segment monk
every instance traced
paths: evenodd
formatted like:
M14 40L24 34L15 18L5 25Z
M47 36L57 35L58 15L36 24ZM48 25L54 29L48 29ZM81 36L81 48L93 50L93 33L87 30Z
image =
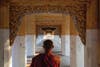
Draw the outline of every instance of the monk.
M45 52L38 55L33 58L32 57L32 62L30 66L31 67L60 67L60 58L57 56L53 55L52 50L52 48L54 48L53 42L52 41L48 39L49 40L45 40L43 43L43 47L45 51Z

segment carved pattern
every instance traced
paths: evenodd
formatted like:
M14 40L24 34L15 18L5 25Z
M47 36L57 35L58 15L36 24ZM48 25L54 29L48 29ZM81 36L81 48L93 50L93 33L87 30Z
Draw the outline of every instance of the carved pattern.
M83 43L85 44L85 40L86 26L86 4L76 4L78 5L64 6L53 6L49 5L37 6L22 6L14 5L10 5L10 39L11 41L10 42L12 46L12 42L13 44L15 38L17 34L18 29L21 23L20 21L21 17L29 13L49 13L47 12L54 13L59 13L66 14L70 13L72 17L75 17L76 23L75 23L80 36Z
M71 15L75 21L76 22L74 22L78 32L79 32L79 37L80 35L81 40L85 46L86 42L86 17L87 5L86 4L78 5L78 4L74 6L75 7L70 8Z

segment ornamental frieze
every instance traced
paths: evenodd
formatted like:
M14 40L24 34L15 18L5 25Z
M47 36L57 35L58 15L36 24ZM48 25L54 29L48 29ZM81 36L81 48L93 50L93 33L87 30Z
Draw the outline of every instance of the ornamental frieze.
M12 45L14 41L16 36L17 36L17 33L19 29L19 27L21 24L20 20L24 15L34 13L32 14L38 13L36 14L41 13L49 13L47 12L52 13L60 13L65 15L69 14L72 15L70 16L74 18L72 19L76 21L74 22L78 32L79 32L79 35L84 45L86 42L85 43L86 39L85 41L86 34L85 36L86 32L86 18L87 4L80 4L72 5L68 6L70 5L63 6L59 5L60 6L56 5L42 5L38 6L40 5L34 6L24 6L16 5L12 4L14 5L11 4L9 9L10 11L10 24L9 22L10 28L10 44Z

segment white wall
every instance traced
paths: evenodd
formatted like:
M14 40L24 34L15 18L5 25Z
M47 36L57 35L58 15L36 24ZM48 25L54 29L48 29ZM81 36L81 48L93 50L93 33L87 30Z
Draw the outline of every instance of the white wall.
M25 51L25 36L17 36L12 47L12 67L25 67L25 62L26 64L25 59L26 58Z
M71 52L70 57L70 66L73 67L84 67L84 46L81 41L79 36L77 35L71 35L70 38L70 54Z
M70 35L62 35L61 38L61 47L62 55L69 56L70 56Z
M33 56L35 53L35 35L26 35L25 37L25 41L26 53L27 56Z
M59 35L54 35L54 38L50 40L54 41L53 42L54 47L52 51L57 52L57 51L61 51L61 37L60 39ZM35 45L36 49L36 52L39 52L39 49L44 49L42 48L43 44L43 41L46 39L42 39L45 37L43 35L39 35L36 40L36 47Z
M9 29L0 29L0 55L1 53L0 58L0 67L3 67L1 66L6 67L10 67L10 66L11 62L10 64L11 59L10 61L11 57L11 48L9 42Z
M59 35L54 35L54 39L52 39L52 40L54 44L53 52L54 51L61 51L61 39Z
M87 34L86 39L85 53L85 67L99 67L98 64L99 66L98 61L98 55L97 57L98 53L98 49L100 49L98 46L99 45L100 45L98 42L100 41L98 41L98 37L97 33L98 35L98 30L96 29L88 29L86 32L86 36Z
M75 35L71 35L70 38L70 67L76 67L76 36Z
M77 67L84 67L84 45L81 40L79 36L76 36L76 63Z

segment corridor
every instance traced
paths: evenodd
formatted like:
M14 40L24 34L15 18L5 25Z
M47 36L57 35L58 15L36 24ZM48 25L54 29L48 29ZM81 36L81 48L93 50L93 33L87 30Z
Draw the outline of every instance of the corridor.
M0 0L0 67L27 67L29 66L31 62L32 56L34 56L41 51L43 51L41 49L44 40L49 39L53 41L54 45L54 49L52 50L54 54L59 56L61 60L60 67L100 67L100 0Z

